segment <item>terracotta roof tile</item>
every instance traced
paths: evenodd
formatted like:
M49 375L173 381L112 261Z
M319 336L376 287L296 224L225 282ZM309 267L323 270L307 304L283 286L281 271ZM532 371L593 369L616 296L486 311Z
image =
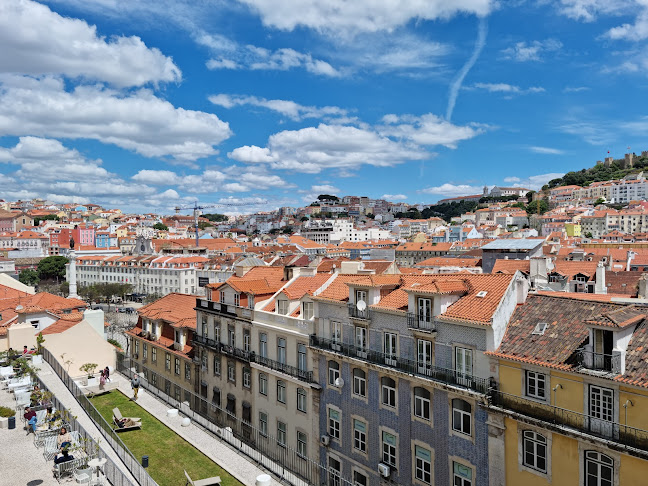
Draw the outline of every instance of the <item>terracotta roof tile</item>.
M298 300L306 294L312 294L323 285L327 280L331 278L331 275L327 274L320 274L313 276L301 276L296 279L288 286L281 290L291 300Z
M163 320L175 327L184 327L196 330L196 313L195 308L197 296L193 295L176 293L171 293L149 304L138 309L138 313L141 317L145 317L154 320Z
M528 275L529 275L530 271L530 260L501 259L497 259L492 269L491 273L496 273L513 274L517 271L520 271Z

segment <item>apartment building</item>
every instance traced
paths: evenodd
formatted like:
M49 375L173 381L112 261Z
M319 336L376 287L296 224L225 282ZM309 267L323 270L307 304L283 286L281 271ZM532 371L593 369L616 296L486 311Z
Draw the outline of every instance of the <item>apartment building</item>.
M412 243L404 243L395 248L395 260L397 265L402 266L413 266L416 264L433 257L446 256L452 247L452 243Z
M264 447L275 447L302 460L304 469L308 467L309 459L317 461L319 442L319 386L313 377L313 356L309 346L309 336L314 333L315 314L313 296L335 276L328 274L316 274L316 268L255 267L244 272L238 267L238 274L219 284L209 284L206 298L198 299L197 306L198 331L194 339L200 364L200 393L204 400L227 412L226 420L240 419L256 428L267 443Z
M497 349L511 315L526 296L526 280L518 273L512 275L388 275L364 277L339 275L322 291L312 297L316 304L317 334L311 337L311 347L317 364L316 375L322 391L319 401L320 462L327 466L328 484L337 485L348 477L354 485L395 484L459 484L463 486L500 485L504 457L490 452L503 446L496 430L491 430L488 414L483 407L490 378L496 374L484 352Z
M204 294L204 288L199 285L197 274L198 269L202 269L209 260L205 257L197 256L126 256L116 255L110 256L91 255L78 257L76 263L76 280L79 286L83 286L101 283L123 283L132 285L134 291L138 293L163 295L173 293L195 294L199 292ZM66 264L66 277L69 281L69 264Z
M499 413L502 422L503 454L506 459L505 477L501 484L549 485L554 484L617 486L645 484L648 473L648 416L645 412L648 405L648 347L648 324L645 307L562 297L529 295L528 300L515 311L503 340L496 352L490 353L499 370L499 389L492 392L489 407L494 418Z
M172 293L143 307L138 310L138 322L132 330L127 331L130 341L130 351L134 366L148 382L179 402L191 402L190 390L194 388L194 382L197 378L193 360L194 351L192 343L196 327L195 295Z

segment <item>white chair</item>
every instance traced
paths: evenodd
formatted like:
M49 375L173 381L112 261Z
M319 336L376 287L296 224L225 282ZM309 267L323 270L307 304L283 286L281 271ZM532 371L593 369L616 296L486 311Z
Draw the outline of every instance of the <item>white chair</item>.
M31 386L31 381L30 377L26 377L14 378L10 380L9 384L8 385L8 389L11 391L15 391L13 390Z
M19 391L15 394L16 402L16 410L19 411L30 405L30 393L29 391L25 391L21 392Z

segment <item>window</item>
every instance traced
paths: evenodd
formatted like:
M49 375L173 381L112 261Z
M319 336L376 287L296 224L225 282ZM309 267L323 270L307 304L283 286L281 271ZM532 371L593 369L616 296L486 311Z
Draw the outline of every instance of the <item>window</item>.
M384 344L383 349L385 356L385 364L392 365L396 365L397 353L397 336L395 333L385 332L384 335Z
M585 451L585 486L613 486L614 466L612 458L595 451Z
M289 301L281 299L283 300L277 300L277 313L280 314L284 315L288 314L288 302Z
M286 339L284 338L278 338L277 341L277 361L282 364L286 364Z
M146 343L143 343L142 348L143 355L143 359L147 359L148 355L148 347Z
M415 478L420 481L427 484L431 484L431 473L432 467L431 452L424 448L419 446L415 446Z
M329 474L329 486L341 486L341 465L340 461L332 457L329 457L329 466L328 470Z
M589 398L590 430L608 436L612 435L614 431L612 422L613 416L614 390L603 388L598 386L590 385L589 390Z
M329 435L333 438L338 439L340 438L340 412L336 410L329 408L328 413Z
M305 319L312 319L314 316L314 303L312 302L304 302L303 305L303 313L302 318Z
M432 314L432 300L427 298L418 298L418 304L417 302L418 312L418 316L419 324L421 321L426 322L431 322Z
M235 365L232 361L227 363L228 373L228 380L232 382L236 382L236 370Z
M174 385L174 396L175 400L180 401L181 397L181 391L179 386L178 385Z
M264 358L267 357L267 334L263 333L259 333L259 355Z
M215 406L220 408L221 402L221 393L219 388L214 386L213 391L212 402Z
M153 386L157 387L157 375L156 373L152 373L151 376L151 382Z
M306 412L306 396L307 398L306 391L302 388L298 388L297 391L297 408L299 411Z
M263 412L259 412L259 428L261 435L266 436L267 436L268 430L268 419L267 414Z
M277 400L281 403L286 403L286 386L285 382L281 380L277 380Z
M415 416L421 418L425 420L430 420L431 401L430 392L424 388L418 387L414 387L414 412Z
M396 384L394 380L388 377L381 377L381 400L383 405L394 408L396 405Z
M235 295L234 293L234 305L236 306L240 306L240 294L236 293Z
M382 431L382 462L395 467L396 465L396 453L397 441L396 436L386 431Z
M229 346L234 347L235 347L236 343L235 338L235 330L233 326L228 326L228 342Z
M531 371L526 371L526 395L530 397L544 400L546 397L546 375L537 372Z
M135 340L134 339L135 349L135 354L139 354L139 341Z
M286 424L280 421L277 421L277 442L279 446L286 447Z
M250 331L248 330L244 330L243 338L244 350L244 351L249 352L251 348L251 343L250 345L251 340Z
M341 323L339 322L330 322L330 332L331 340L337 343L337 342L341 342L342 338L342 332Z
M307 457L307 437L305 433L298 431L297 432L297 454L302 457L305 458Z
M250 368L243 368L243 387L248 388L252 387L251 386L251 372Z
M220 376L221 372L221 358L219 355L215 354L213 360L213 372L215 376Z
M339 363L338 363L334 361L330 361L328 362L329 378L329 385L331 385L336 386L335 381L340 377L340 373L339 368L340 370Z
M458 384L469 386L472 381L473 368L472 351L471 349L456 347L455 350L455 368L457 372L457 380Z
M191 367L190 363L185 363L185 379L189 381L191 380Z
M306 371L307 367L306 354L306 345L299 342L297 348L298 354L297 367L299 371Z
M355 300L356 304L361 301L362 301L366 303L367 301L367 292L364 290L356 290L355 295Z
M453 486L473 486L472 477L473 472L471 468L460 463L453 461Z
M220 291L219 296L219 302L221 303L225 303L225 293L224 291Z
M454 431L471 436L471 405L467 402L461 399L452 399L452 427Z
M174 360L174 368L175 374L179 376L180 374L180 359L177 357L175 357Z
M530 468L546 473L547 471L547 440L544 436L533 431L525 430L527 431L523 431L523 465Z
M367 343L367 328L360 326L355 326L355 335L356 339L355 344L357 348L358 353L366 353Z
M166 353L165 358L165 369L168 371L172 370L171 369L171 357L169 353Z
M153 345L151 348L151 358L153 363L156 363L157 361L157 350Z
M356 470L354 470L353 475L353 486L367 486L368 484L368 480L366 475Z
M202 335L205 337L209 336L208 335L207 317L206 316L202 316Z
M353 394L362 397L366 397L366 372L358 368L353 368Z
M268 379L266 374L264 373L259 373L259 390L260 394L268 396L267 395L267 389Z
M367 424L361 420L355 419L353 420L354 432L354 440L353 447L358 450L364 453L366 452L366 438Z
M216 322L214 324L214 341L219 342L220 342L220 323Z

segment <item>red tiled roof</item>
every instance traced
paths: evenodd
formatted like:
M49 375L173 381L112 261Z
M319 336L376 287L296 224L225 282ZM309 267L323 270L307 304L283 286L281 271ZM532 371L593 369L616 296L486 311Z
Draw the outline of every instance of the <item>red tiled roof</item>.
M296 279L288 286L281 291L291 300L298 300L306 294L311 294L321 287L332 276L329 274L320 274L313 276L301 276Z
M183 327L196 330L196 312L194 308L196 304L196 300L197 296L193 295L176 293L171 293L149 304L138 309L138 314L142 317L154 320L162 320L169 323L174 327Z
M491 272L492 273L514 274L517 270L518 271L528 274L530 273L530 260L502 259L497 259Z

